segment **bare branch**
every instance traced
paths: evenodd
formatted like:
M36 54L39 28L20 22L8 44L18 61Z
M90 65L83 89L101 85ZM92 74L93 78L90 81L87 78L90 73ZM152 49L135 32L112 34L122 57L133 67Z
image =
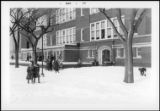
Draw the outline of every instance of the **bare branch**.
M33 43L31 39L30 38L29 34L30 33L26 34L25 33L21 31L20 33L24 36L22 37L25 37L31 44L32 46L33 44Z
M144 9L139 16L135 22L135 29L137 29L141 23L144 17L146 12L147 12L147 9Z
M105 9L99 9L100 12L105 16L112 26L114 30L119 37L122 42L126 41L125 40L125 38L123 38L123 37L117 30L117 29L111 19L106 13Z
M123 22L122 23L121 15L122 17L121 13L121 9L117 9L118 13L117 11L117 19L119 23L120 27L124 33L126 37L128 34L128 32Z

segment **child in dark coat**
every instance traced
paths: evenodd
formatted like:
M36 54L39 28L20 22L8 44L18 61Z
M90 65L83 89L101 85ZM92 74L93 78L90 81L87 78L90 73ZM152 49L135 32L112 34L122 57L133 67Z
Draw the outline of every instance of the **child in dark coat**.
M59 64L58 60L54 60L53 65L53 67L56 73L59 73Z
M31 65L30 63L27 69L27 75L26 79L28 80L28 84L30 79L33 83L33 76L34 74L33 67L34 69L33 65L33 61L31 61Z

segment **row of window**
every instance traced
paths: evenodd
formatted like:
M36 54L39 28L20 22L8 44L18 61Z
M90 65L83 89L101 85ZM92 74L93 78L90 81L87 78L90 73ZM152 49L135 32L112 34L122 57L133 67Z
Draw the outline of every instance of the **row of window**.
M68 44L76 42L75 41L76 36L75 38L76 34L76 28L74 27L65 29L57 31L56 32L56 43L57 45L64 44Z
M90 39L91 41L105 39L109 39L116 38L118 37L111 25L109 21L107 20L104 20L96 22L90 24ZM74 43L76 38L76 28L74 27L70 28L57 31L56 32L56 43L57 45L62 44L67 44ZM121 30L117 19L116 18L112 18L112 20L115 25L115 26L120 33L122 34L122 30ZM81 32L81 41L83 41L83 33L84 29L82 27ZM52 37L47 38L51 40L48 40L49 43L53 42L52 41L51 39ZM122 17L122 21L124 22L124 17Z
M76 17L76 9L74 8L59 8L61 9L57 9L56 12L56 23L62 23L70 21L75 19Z
M57 24L60 23L58 24L70 21L76 19L76 9L74 8L60 8L56 10L56 22ZM97 8L90 8L90 14L94 14L99 12L99 9ZM51 25L53 25L54 18L54 14L53 12L51 19ZM84 16L83 12L83 8L81 8L81 16Z
M107 20L103 20L101 21L95 22L90 24L90 41L100 40L107 39L118 38L118 36L112 27L109 21ZM57 45L62 44L67 44L74 43L76 39L76 28L74 27L70 28L64 29L57 31L56 32L56 43ZM113 18L110 20L112 20L115 26L120 34L124 34L123 33L119 25L117 18ZM81 41L83 41L83 33L84 29L82 27L81 32ZM122 17L122 21L124 22L124 17ZM50 40L47 42L52 42L52 40Z
M91 34L90 39L91 41L103 39L116 38L118 37L116 33L111 25L111 24L108 20L105 20L96 22L90 24L90 30L91 28L90 32L90 36ZM117 29L120 34L123 34L119 24L117 18L113 18L111 19ZM122 17L122 20L124 24L124 17Z
M98 13L99 11L99 9L97 8L91 8L90 10L90 14Z
M124 59L125 57L125 55L124 48L115 48L116 51L115 56L117 59ZM141 58L141 53L140 55L141 51L141 48L137 47L133 47L132 52L133 50L133 58ZM87 58L94 58L96 54L96 50L90 49L92 50L88 50L88 54Z
M137 47L133 47L132 51L133 53L133 58L141 58L141 53L140 55L141 51L141 48ZM116 53L116 58L125 58L125 55L124 48L117 48Z
M49 50L51 51L44 51L44 55L45 61L50 55L51 57L51 55L56 57L56 59L59 59L63 61L63 51L61 50L55 51ZM117 58L115 59L124 59L125 57L125 53L124 55L125 51L124 53L124 48L122 48L118 47L120 48L115 48L116 52L114 56ZM133 47L133 58L136 59L141 58L141 53L140 55L141 51L141 48L139 47ZM88 50L88 53L87 58L93 58L91 59L95 58L96 54L96 50L92 49ZM32 52L25 52L23 53L22 51L20 58L24 60L26 60L27 56L28 55L32 55Z
M55 59L63 60L63 51L61 50L57 51L53 51L51 50L49 51L44 51L44 58L46 59L50 56L55 56L57 58Z

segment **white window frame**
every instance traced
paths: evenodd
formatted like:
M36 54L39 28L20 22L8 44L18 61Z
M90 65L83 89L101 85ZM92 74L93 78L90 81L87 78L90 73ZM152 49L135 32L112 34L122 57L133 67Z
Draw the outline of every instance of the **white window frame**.
M106 39L111 39L112 39L113 35L112 26L110 26L112 25L108 26L108 23L111 24L107 19L106 22L106 27L107 25L106 30ZM111 37L109 38L108 37L108 29L110 29L111 33Z
M77 42L76 41L76 27L73 27L73 43Z
M76 19L76 9L74 8L60 8L56 10L56 16L57 20L56 18L56 23L60 23L59 24L63 23Z
M111 20L114 24L114 19L115 21L116 19L117 25L113 24L116 26L114 27L117 27L117 31L120 32L120 27L119 23L117 19L117 17L113 17L115 18L111 18ZM118 38L118 34L115 38L114 35L114 30L112 26L111 25L112 33L112 37L113 39L117 39Z
M100 23L100 39L102 39L102 40L106 38L106 21L104 20L103 19ZM103 39L102 37L102 30L104 29L105 30L104 37ZM102 22L104 22L104 27L103 29L102 26Z
M132 47L136 49L136 57L133 57L133 59L141 59L142 57L142 56L138 54L138 49L142 47Z
M108 26L108 22L110 25L110 22L106 19L104 20L99 21L91 23L90 24L90 41L107 40L105 39L118 39L118 36L114 37L114 36L113 33L114 35L114 30L112 26L110 26L112 25ZM101 33L101 28L102 30L101 26L103 21L105 21L105 38L102 39ZM96 31L99 30L100 32L99 31L100 39L97 39L96 36ZM117 20L117 25L116 26L119 33L120 31L120 26ZM112 37L108 38L108 29L112 30L111 31L111 36ZM125 23L125 19L124 15L120 16L122 17L122 22ZM96 30L96 25L98 22L100 26L98 30L97 28ZM111 19L112 23L114 19L118 20L117 19L116 17L112 18ZM94 39L92 39L92 30L94 34ZM93 23L94 25L93 31L92 29L91 25L92 26Z
M66 44L75 43L76 41L76 27L73 27L69 28L56 31L56 44L58 45L62 44Z
M124 59L125 57L125 49L122 47L117 47L116 50L116 59ZM123 49L123 57L122 57L119 55L120 51L120 49Z
M90 27L90 41L94 41L96 38L96 30L95 32L96 28L95 23L92 23L91 22ZM92 30L94 33L94 37L93 38L95 39L92 39ZM92 24L94 25L93 31L92 28Z
M96 39L95 37L96 40L100 40L101 38L101 22L96 22L96 27L95 31L96 33ZM97 31L98 32L100 32L98 34L99 36L97 36ZM97 24L99 24L98 28L97 29ZM98 39L97 37L98 37L100 38Z

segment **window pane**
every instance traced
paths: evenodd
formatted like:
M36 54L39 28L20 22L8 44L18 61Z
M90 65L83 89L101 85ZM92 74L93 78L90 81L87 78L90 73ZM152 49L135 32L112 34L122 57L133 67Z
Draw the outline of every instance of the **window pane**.
M114 37L117 37L117 34L113 28L113 33ZM116 29L118 30L117 26Z
M94 24L91 24L91 30L94 30L95 28Z
M75 34L75 30L76 31L74 26L73 30L73 34Z
M99 23L96 23L96 28L97 30L101 27L99 27Z
M105 27L105 21L102 21L101 24L101 28L104 29Z
M73 29L71 27L70 29L70 35L74 34L73 33Z
M100 33L99 32L101 31L97 30L96 33L96 39L99 39L99 35Z
M94 37L94 31L91 32L91 37Z
M107 27L111 27L111 24L108 20L107 23Z
M111 28L107 28L107 38L111 38Z
M105 38L105 29L102 29L101 32L101 37L102 39Z
M114 19L113 22L115 26L118 26L118 20L116 19Z

